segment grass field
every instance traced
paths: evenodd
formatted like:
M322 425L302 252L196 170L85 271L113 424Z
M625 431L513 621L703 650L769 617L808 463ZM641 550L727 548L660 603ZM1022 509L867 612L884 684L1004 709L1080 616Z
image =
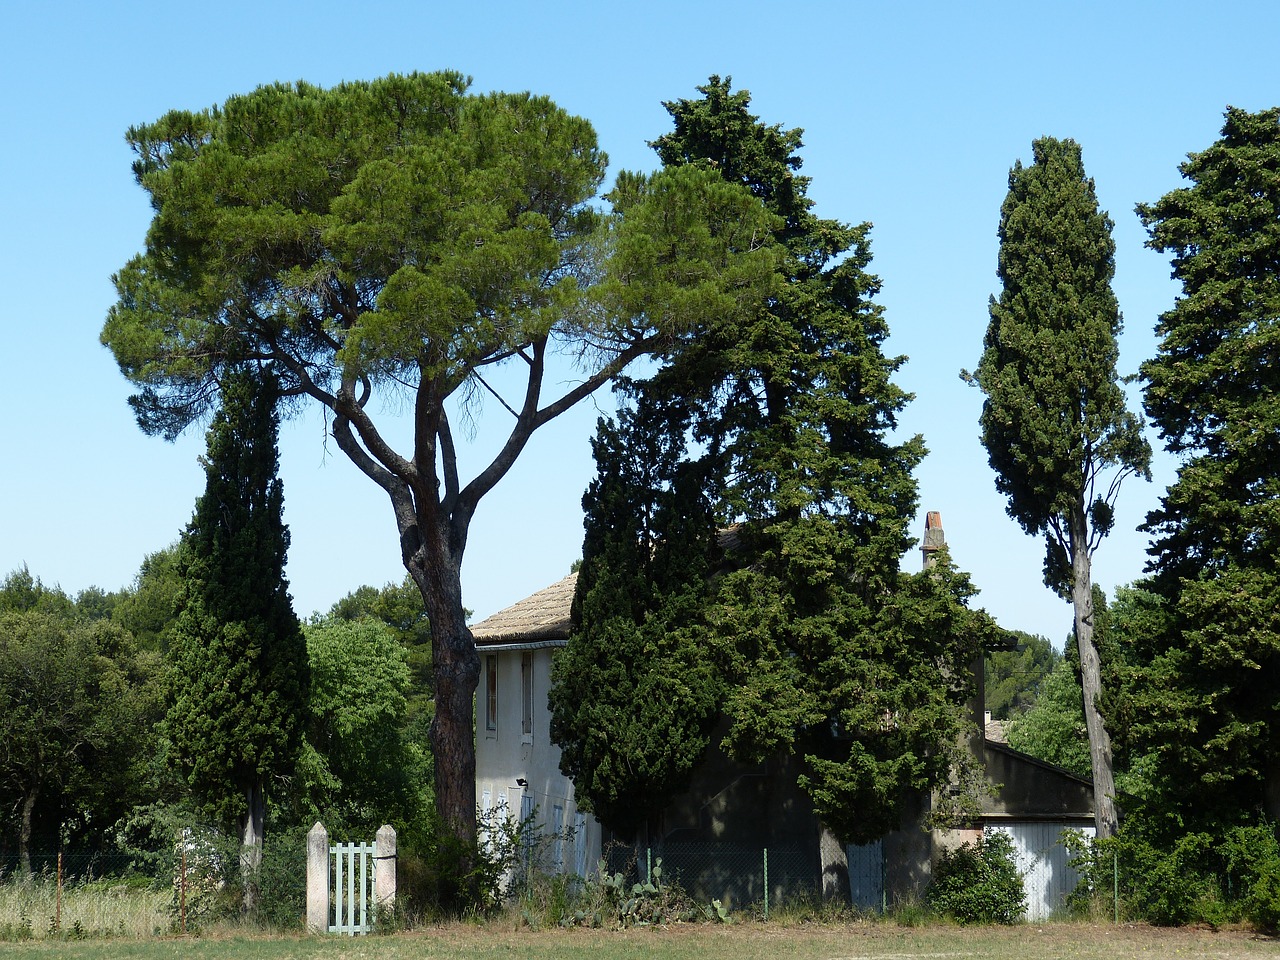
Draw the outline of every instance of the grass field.
M738 924L729 926L677 926L611 931L532 931L490 922L484 925L452 924L404 934L353 939L305 937L279 938L220 936L185 939L44 940L0 945L0 958L99 960L319 960L342 958L357 960L713 960L938 960L945 958L981 958L991 960L1120 960L1127 958L1189 960L1233 960L1280 957L1280 940L1260 937L1245 930L1170 930L1143 926L1058 923L979 929L942 926L903 928L886 922L821 925Z

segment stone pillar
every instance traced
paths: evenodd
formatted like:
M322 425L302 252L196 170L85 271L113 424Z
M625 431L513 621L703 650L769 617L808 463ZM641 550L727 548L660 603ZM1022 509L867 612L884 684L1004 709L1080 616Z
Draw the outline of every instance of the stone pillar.
M391 825L384 825L376 832L375 843L375 902L379 910L393 911L397 892L397 833Z
M329 838L326 830L318 820L307 834L307 892L306 925L308 932L325 934L329 928L330 864Z

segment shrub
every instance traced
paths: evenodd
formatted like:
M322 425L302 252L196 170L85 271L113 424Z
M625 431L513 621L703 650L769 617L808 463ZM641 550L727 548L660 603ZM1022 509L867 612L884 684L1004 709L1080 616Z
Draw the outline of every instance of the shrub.
M1265 822L1254 826L1235 828L1229 832L1222 848L1226 857L1229 888L1237 894L1241 917L1263 932L1274 933L1280 931L1280 845L1273 825Z
M998 923L1011 924L1020 920L1025 910L1025 894L1021 875L1017 869L1011 840L1005 833L993 832L973 843L967 843L952 851L944 852L934 869L933 878L926 892L926 901L935 909L962 923Z

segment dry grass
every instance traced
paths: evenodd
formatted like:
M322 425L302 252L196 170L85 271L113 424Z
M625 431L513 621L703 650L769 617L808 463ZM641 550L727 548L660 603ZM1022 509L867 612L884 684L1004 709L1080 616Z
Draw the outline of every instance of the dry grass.
M901 927L887 922L816 925L735 924L730 926L701 925L620 931L560 930L529 931L505 922L480 925L450 924L397 935L356 939L308 937L272 938L237 935L227 931L197 939L161 938L139 941L36 941L0 946L0 957L81 960L128 958L132 960L251 960L326 960L331 957L364 960L681 960L940 960L944 958L981 958L985 960L1119 960L1126 958L1175 958L1179 960L1239 960L1280 957L1280 941L1259 937L1244 930L1160 929L1147 926L1056 923L999 928L961 928L949 926Z
M84 884L70 884L64 887L59 908L57 885L52 879L36 876L0 884L0 938L9 941L30 938L44 938L60 934L93 937L151 937L170 928L170 917L168 911L171 894L168 890L154 890L118 882L100 881Z

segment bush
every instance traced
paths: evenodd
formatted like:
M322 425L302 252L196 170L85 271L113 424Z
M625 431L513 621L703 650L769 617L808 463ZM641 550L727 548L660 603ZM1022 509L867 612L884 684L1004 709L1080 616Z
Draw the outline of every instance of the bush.
M926 900L930 906L962 923L1015 923L1021 919L1025 910L1025 894L1021 875L1017 869L1011 840L1005 833L994 832L973 843L965 843L954 851L944 852L934 869L933 878L926 892Z
M1230 921L1244 921L1265 932L1280 932L1280 847L1274 826L1266 822L1250 825L1216 826L1203 830L1188 830L1179 817L1150 807L1137 806L1129 813L1117 838L1101 841L1080 841L1072 865L1082 877L1068 904L1080 913L1107 903L1108 912L1117 865L1122 909L1126 917L1166 926L1200 923L1216 926Z
M1274 826L1266 822L1250 827L1238 827L1230 831L1222 847L1227 863L1228 887L1237 895L1241 917L1263 932L1272 933L1280 932L1280 847Z

